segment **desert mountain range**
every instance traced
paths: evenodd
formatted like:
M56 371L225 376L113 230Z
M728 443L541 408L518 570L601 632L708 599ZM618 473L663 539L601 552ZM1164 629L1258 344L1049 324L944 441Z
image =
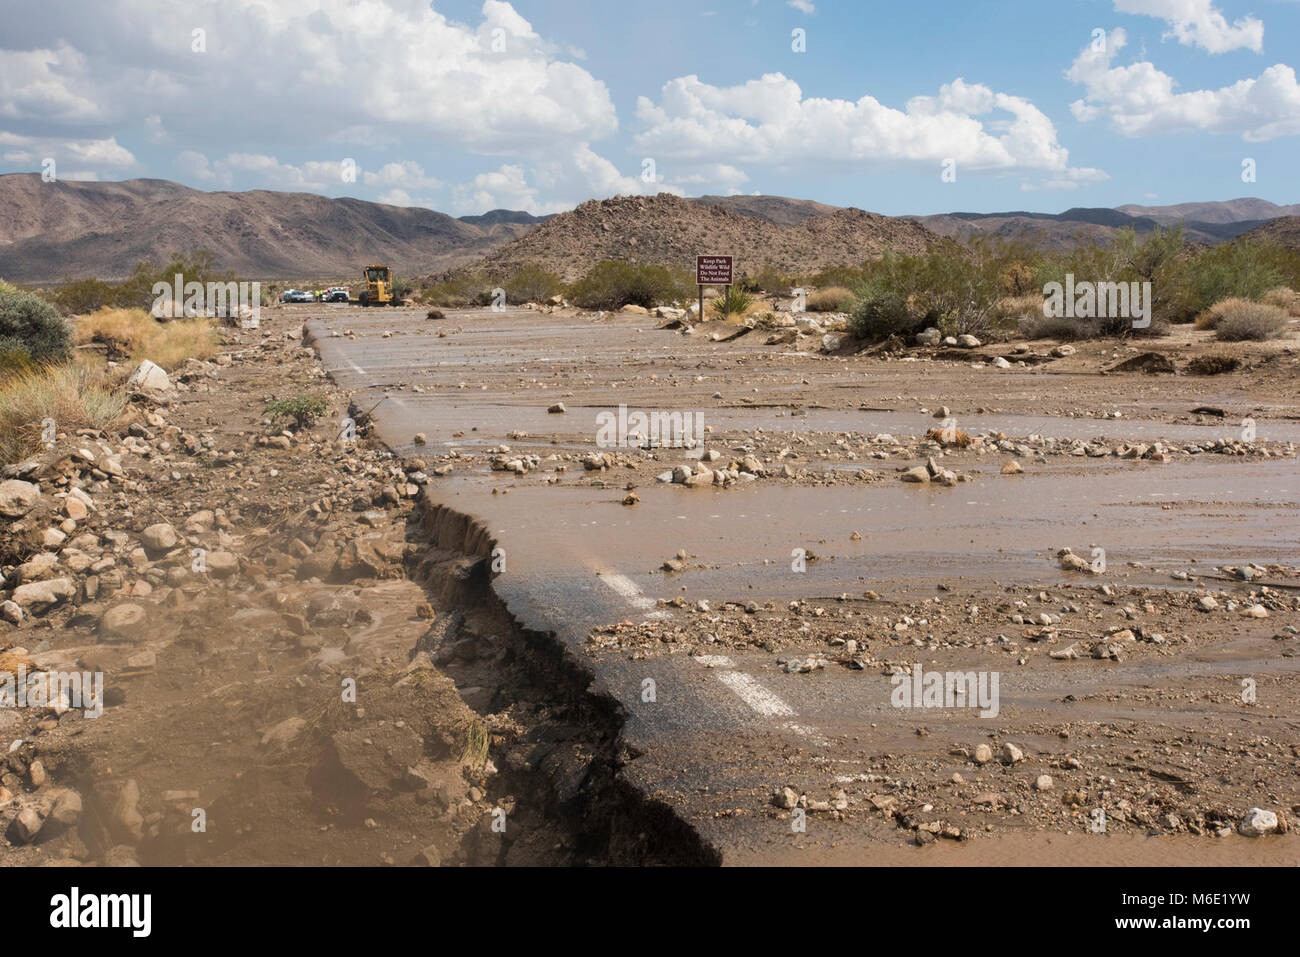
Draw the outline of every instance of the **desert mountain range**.
M207 248L220 266L246 278L350 277L368 262L386 262L400 273L428 275L476 264L495 270L532 262L572 279L603 258L688 266L698 252L733 253L741 270L751 273L768 264L799 273L837 264L853 265L886 249L917 252L940 236L998 235L1058 247L1089 238L1104 239L1126 225L1141 233L1182 222L1190 240L1212 244L1246 233L1295 244L1300 205L1284 206L1253 198L1160 207L1128 205L1114 209L1072 209L1062 213L959 213L899 218L805 200L772 196L626 197L589 201L550 218L506 209L457 218L428 209L283 191L207 192L164 180L142 179L119 182L43 182L38 174L0 174L0 277L21 282L53 282L90 276L116 281L141 260L164 262L172 254Z

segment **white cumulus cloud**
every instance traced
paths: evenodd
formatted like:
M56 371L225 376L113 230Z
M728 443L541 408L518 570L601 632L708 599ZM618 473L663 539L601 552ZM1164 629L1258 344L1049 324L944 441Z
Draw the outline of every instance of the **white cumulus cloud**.
M1071 105L1075 117L1084 122L1107 118L1116 130L1127 136L1193 131L1238 134L1246 141L1259 142L1282 136L1300 134L1300 88L1293 68L1280 63L1266 69L1257 77L1244 79L1220 88L1177 92L1175 80L1146 60L1123 66L1112 65L1117 55L1128 44L1124 29L1116 29L1109 34L1103 50L1085 46L1065 75L1085 88L1085 96Z
M1264 24L1255 17L1247 16L1229 23L1226 18L1214 5L1213 0L1115 0L1116 12L1144 15L1164 19L1171 27L1166 35L1176 38L1181 44L1201 47L1211 53L1221 53L1243 48L1258 52L1262 51Z

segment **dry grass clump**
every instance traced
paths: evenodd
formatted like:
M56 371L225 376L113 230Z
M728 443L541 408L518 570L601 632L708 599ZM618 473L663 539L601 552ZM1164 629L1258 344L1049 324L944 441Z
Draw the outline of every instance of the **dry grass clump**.
M200 317L160 322L149 313L140 309L103 307L97 311L75 319L77 344L97 343L105 346L109 359L128 359L134 363L148 358L169 372L188 358L209 359L217 353L219 345L216 327L211 320Z
M1263 296L1261 301L1266 304L1278 307L1293 317L1300 317L1300 294L1288 286L1279 286L1270 290Z
M1197 328L1214 330L1218 339L1222 341L1263 341L1279 337L1286 328L1288 320L1286 311L1278 306L1234 297L1217 302L1198 317L1195 322Z
M819 289L808 295L806 301L806 309L810 312L847 312L851 307L854 300L853 292L842 286L833 286L827 288Z
M128 402L124 393L112 391L99 373L77 363L43 367L21 373L7 380L0 388L0 462L16 462L39 448L43 420L52 419L59 431L71 431L81 428L104 429L122 415Z

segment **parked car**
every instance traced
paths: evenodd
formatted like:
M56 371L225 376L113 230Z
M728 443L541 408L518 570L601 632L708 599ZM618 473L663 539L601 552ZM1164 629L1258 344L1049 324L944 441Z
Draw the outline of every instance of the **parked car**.
M313 297L310 293L300 290L294 289L290 289L283 292L280 298L281 303L310 303L314 301Z
M344 287L331 287L324 292L323 299L324 302L350 302L350 297L349 290Z

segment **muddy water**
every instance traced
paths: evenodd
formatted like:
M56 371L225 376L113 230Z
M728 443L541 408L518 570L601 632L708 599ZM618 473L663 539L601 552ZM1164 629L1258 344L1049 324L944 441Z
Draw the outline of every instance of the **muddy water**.
M648 592L668 593L661 576L646 575L681 547L699 557L710 585L725 592L787 577L791 550L801 546L833 560L812 565L801 587L915 577L1060 579L1047 554L1060 547L1102 546L1112 570L1131 562L1162 566L1162 575L1133 567L1122 572L1132 580L1169 581L1167 570L1191 563L1295 561L1296 508L1300 508L1300 469L1294 460L1231 462L1209 455L1172 465L1056 458L1012 480L996 474L998 461L971 465L979 480L953 489L905 486L786 488L764 484L723 491L644 487L638 509L619 508L614 490L522 485L496 474L446 482L440 488L498 524L518 545L512 564L517 572L556 568L556 552L580 556L589 567L619 570ZM411 449L410 436L424 431L431 446L468 448L503 443L540 452L593 447L597 414L623 401L633 408L680 408L684 395L697 396L713 429L754 428L801 433L817 428L917 435L935 423L921 413L814 410L795 417L782 408L711 408L706 389L770 402L769 381L756 396L712 378L697 384L690 375L701 355L765 357L772 351L746 343L702 343L654 330L650 317L604 321L476 311L433 323L411 313L348 316L318 325L322 358L343 385L362 391L357 404L374 410L382 432L395 447ZM1176 425L1157 421L972 414L958 420L968 430L996 429L1015 435L1184 441L1234 434L1228 425ZM834 390L849 389L859 404L877 404L876 387L858 370L814 365L803 378L834 375ZM1280 420L1260 425L1260 433L1279 440L1300 439L1300 425ZM558 388L565 390L568 416L546 414ZM513 487L510 497L476 497L484 486ZM837 467L894 467L897 463L862 460ZM357 340L327 335L344 327L357 331ZM398 383L420 384L425 394L397 390ZM508 439L512 430L527 432L529 438ZM440 339L436 329L463 329ZM607 381L621 383L612 396Z
M572 468L555 487L478 468L455 473L429 488L433 499L482 520L507 552L507 569L493 587L528 628L555 631L579 650L591 626L656 614L656 598L826 597L935 582L1000 591L1000 584L1080 582L1055 567L1054 550L1105 548L1109 582L1180 587L1171 571L1211 574L1214 565L1250 562L1296 564L1300 477L1298 462L1203 455L1167 464L1054 457L1016 477L998 475L999 458L961 460L977 480L950 489L897 483L794 487L764 481L720 491L641 483L639 506L625 509L618 474L603 489ZM597 413L623 403L634 409L701 410L715 431L761 428L781 433L823 429L919 435L936 423L911 393L926 370L778 355L746 338L726 345L657 332L647 317L599 322L522 313L453 315L437 324L411 313L336 314L314 326L323 362L363 409L372 408L384 440L409 453L413 434L425 432L430 451L502 444L536 453L593 448ZM787 733L760 718L712 676L678 657L640 662L600 660L596 680L630 711L625 735L648 757L628 768L652 792L669 779L689 813L710 789L762 802L779 770L769 766ZM707 816L702 826L735 863L1023 864L1066 859L1080 863L1295 863L1296 838L1265 842L1016 832L954 846L900 847L897 833L802 846L761 837L762 826ZM911 728L886 711L878 680L821 680L773 673L769 655L736 656L738 668L791 705L796 723L815 723L836 742L823 750L838 760L853 760L861 741L905 752ZM1117 393L1108 408L1122 410L1123 419L993 413L957 416L961 428L1072 438L1188 441L1235 435L1233 423L1173 424L1152 415L1186 414L1194 403L1129 399ZM1056 718L1057 701L1081 682L1063 670L1026 673L1008 688L1007 715L1023 711ZM981 405L992 407L1073 388L1079 375L1003 375ZM1118 684L1167 684L1187 675L1188 662L1169 656L1105 676ZM1285 667L1253 647L1225 648L1224 668L1247 665L1258 676ZM1073 717L1104 721L1142 714L1132 702L1075 707ZM1259 410L1260 437L1300 442L1300 425ZM649 674L675 699L672 708L642 709L636 691ZM665 576L659 566L682 548L692 557L687 572ZM821 557L802 574L791 573L791 552L800 547ZM1204 716L1167 710L1161 720L1196 728ZM834 466L890 471L902 462L863 460ZM546 406L562 399L570 413L548 416ZM665 451L664 468L685 460ZM1251 409L1225 398L1234 415ZM328 335L354 329L357 339Z

